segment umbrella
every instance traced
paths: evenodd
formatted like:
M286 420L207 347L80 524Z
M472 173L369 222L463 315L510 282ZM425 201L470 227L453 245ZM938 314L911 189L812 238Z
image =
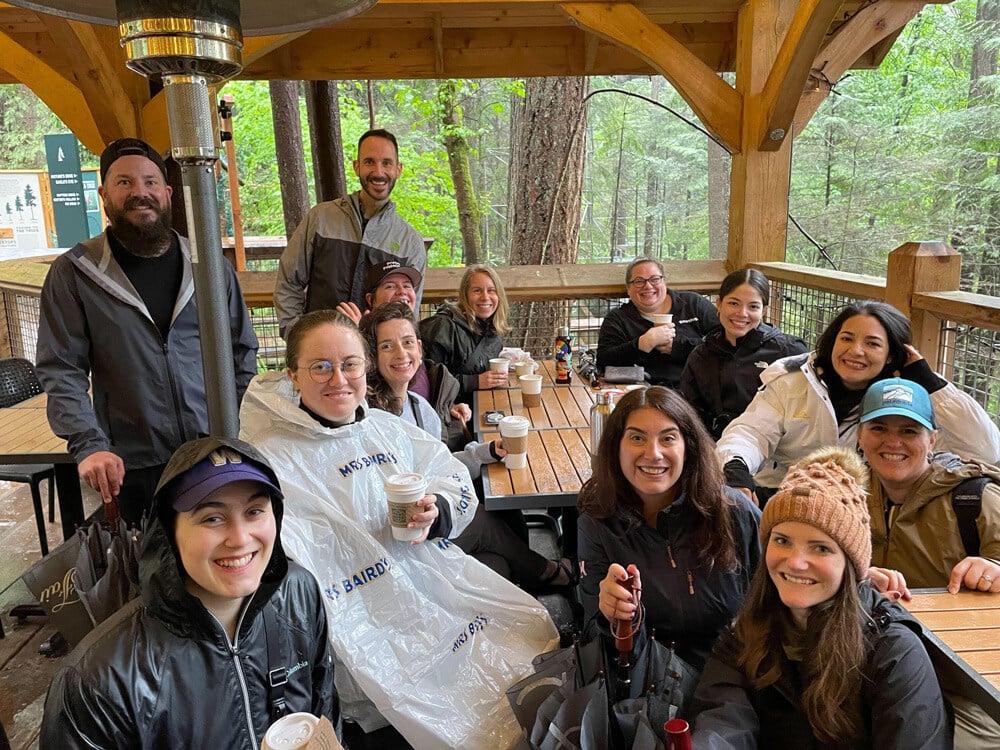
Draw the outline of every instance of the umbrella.
M533 662L535 673L507 689L508 699L524 733L522 747L534 750L660 750L665 747L664 723L684 711L694 689L698 673L675 654L673 647L660 644L651 632L625 667L619 666L607 637L598 636L583 645L577 635L570 646L539 655Z
M25 572L21 577L70 646L77 644L85 635L139 594L138 559L140 535L136 530L128 529L118 515L116 503L107 503L104 508L108 519L104 522L95 521L76 530L75 534Z

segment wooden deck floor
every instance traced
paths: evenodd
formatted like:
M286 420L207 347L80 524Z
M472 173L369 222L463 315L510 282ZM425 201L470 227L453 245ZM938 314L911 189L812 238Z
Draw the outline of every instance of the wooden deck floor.
M20 580L20 574L41 557L32 507L30 491L27 486L0 482L0 616L6 636L0 640L0 720L5 728L13 750L25 750L38 748L38 735L47 686L63 659L52 659L39 655L37 647L55 632L44 619L28 620L21 624L7 615L13 606L32 601L32 597ZM58 508L55 523L47 524L49 548L53 548L61 542ZM85 492L84 503L88 513L97 507L97 496ZM43 484L43 500L48 489Z

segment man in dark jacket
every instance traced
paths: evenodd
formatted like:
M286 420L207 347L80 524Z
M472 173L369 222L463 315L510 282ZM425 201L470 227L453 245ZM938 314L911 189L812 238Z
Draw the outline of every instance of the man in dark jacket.
M630 302L607 315L600 329L597 353L597 365L602 370L610 366L642 366L653 384L677 388L688 356L710 330L720 324L717 310L708 300L696 293L672 291L668 289L662 262L643 256L631 262L626 268L626 287ZM654 323L654 315L671 315L671 322Z
M105 233L77 245L52 263L41 293L36 372L48 396L48 418L53 431L65 440L79 467L80 477L107 502L117 496L123 518L136 524L149 507L155 485L171 453L184 442L209 432L199 329L189 245L171 229L171 189L166 183L166 170L161 156L143 141L127 138L110 143L101 156L102 197L110 225ZM240 398L256 371L257 343L233 267L224 263L228 314L237 391Z
M173 455L156 492L155 513L145 533L139 569L143 594L88 635L54 678L46 700L40 740L42 750L173 748L214 748L257 750L281 700L284 712L308 712L339 724L340 713L328 640L327 621L318 585L309 573L285 557L280 537L284 501L277 478L265 458L247 443L236 439L209 437L186 443Z

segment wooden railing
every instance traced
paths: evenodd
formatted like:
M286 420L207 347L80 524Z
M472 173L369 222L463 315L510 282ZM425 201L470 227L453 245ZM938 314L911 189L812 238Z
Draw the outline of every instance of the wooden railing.
M787 263L753 264L770 278L773 288L770 318L787 331L802 336L810 345L843 304L851 299L870 298L888 301L911 318L914 344L937 370L974 394L999 422L1000 418L1000 298L958 291L962 256L941 243L907 243L890 253L886 278L804 267ZM567 322L594 339L602 317L593 315L594 303L624 297L624 264L587 264L575 265L498 267L511 302L577 300L581 318ZM0 264L0 355L34 357L38 295L50 262L44 257ZM262 367L280 366L284 343L278 338L271 309L276 272L242 272L239 279L262 344ZM712 294L726 273L723 261L664 262L669 287ZM425 284L424 311L447 299L454 299L464 268L430 268Z

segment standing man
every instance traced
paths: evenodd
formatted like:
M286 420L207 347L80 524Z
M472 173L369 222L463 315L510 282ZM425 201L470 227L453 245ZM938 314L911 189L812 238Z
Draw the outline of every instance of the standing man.
M304 313L351 303L364 310L368 270L391 260L415 269L422 275L426 272L427 256L422 237L396 213L390 194L402 171L395 135L385 130L378 129L365 132L358 141L358 158L352 163L362 189L349 196L320 204L311 209L289 240L281 258L274 296L274 304L282 337ZM416 289L416 305L419 306L423 284Z
M630 302L607 315L600 329L596 363L602 370L609 366L642 366L653 384L677 388L688 356L710 330L720 324L717 310L706 298L693 292L676 292L667 288L664 270L660 261L644 256L631 261L626 270L626 287ZM672 314L672 322L654 326L652 315Z
M47 413L53 432L67 440L84 482L100 492L105 503L117 496L123 517L136 524L151 505L156 483L172 452L185 442L209 432L199 329L189 245L171 227L171 189L166 183L166 168L160 155L142 140L127 138L110 143L100 158L101 194L109 224L107 231L70 249L52 264L41 293L36 372L48 396ZM240 399L256 370L257 344L233 267L225 263L228 308L237 390Z

